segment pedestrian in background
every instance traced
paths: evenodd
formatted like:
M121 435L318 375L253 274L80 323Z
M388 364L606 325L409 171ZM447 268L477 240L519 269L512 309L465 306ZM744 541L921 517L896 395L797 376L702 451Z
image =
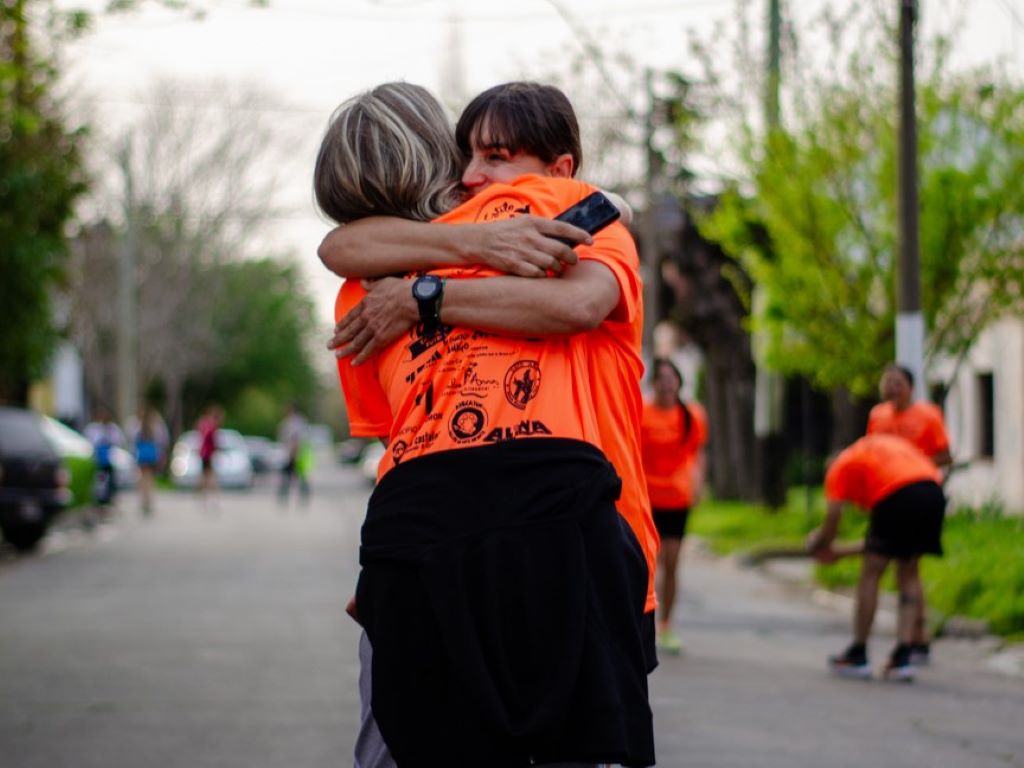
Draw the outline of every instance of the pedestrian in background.
M199 488L199 493L204 511L208 512L212 505L216 505L218 486L214 464L217 449L218 433L223 417L223 410L217 405L209 405L196 424L199 441L199 456L201 463L201 474Z
M940 470L948 474L952 462L950 444L941 409L930 403L913 400L914 375L905 367L892 363L885 370L880 382L880 395L883 401L870 411L867 434L893 434L905 438L931 459ZM911 644L911 658L916 665L927 665L930 661L930 644L927 631L925 595L922 591Z
M157 409L152 405L145 405L129 425L128 431L139 471L139 483L140 509L143 516L150 516L153 512L153 501L156 475L165 466L169 441L169 434L166 424Z
M645 401L641 424L641 443L643 464L655 525L662 541L657 562L658 606L658 623L657 640L659 649L671 655L678 655L682 650L681 640L672 625L672 617L677 591L677 575L690 512L701 496L706 472L705 446L707 438L707 421L704 409L697 402L686 403L679 397L684 379L675 364L666 358L656 358L652 364L650 378L654 391L653 398Z
M278 440L286 449L286 460L281 470L281 477L278 495L279 503L283 506L287 506L293 480L297 482L302 503L308 505L310 490L308 481L311 459L310 451L307 442L307 422L295 404L289 404L284 418L278 426Z
M110 411L101 406L97 411L97 418L86 426L84 433L93 446L96 469L94 488L94 498L97 514L104 514L114 503L117 490L113 454L115 448L123 448L125 444L124 433L114 420Z
M926 554L942 555L941 536L945 506L940 474L934 463L907 440L893 435L877 434L862 437L840 453L829 466L825 480L827 512L824 524L809 535L806 548L822 563L830 563L845 555L862 554L861 574L857 588L853 627L853 641L843 653L828 659L831 669L842 676L868 678L872 673L867 654L867 644L876 611L880 581L890 562L895 559L899 598L897 642L883 671L883 678L909 681L915 678L911 655L914 626L922 598L922 589L919 574L919 558ZM847 547L833 547L845 502L853 503L871 516L865 541Z

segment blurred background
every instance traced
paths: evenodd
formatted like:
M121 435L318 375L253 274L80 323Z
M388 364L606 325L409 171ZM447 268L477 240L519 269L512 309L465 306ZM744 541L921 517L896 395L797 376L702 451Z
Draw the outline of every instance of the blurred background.
M634 207L647 293L647 351L673 355L687 373L687 395L704 401L710 413L710 482L717 496L784 504L787 486L816 483L828 449L861 434L883 364L895 358L902 221L898 193L900 55L909 41L916 74L919 262L914 269L924 333L916 364L922 394L943 406L960 467L949 487L965 501L1024 509L1024 367L1001 349L1024 350L1021 288L1022 38L1024 10L1018 0L928 0L922 3L752 0L607 1L526 0L514 6L451 0L115 0L111 2L10 0L3 5L2 282L7 321L0 331L0 397L82 428L102 406L123 425L142 403L154 404L177 439L210 402L225 408L224 426L249 436L272 438L289 401L338 441L348 434L331 355L324 350L338 280L323 269L314 252L329 225L314 211L310 183L314 154L333 108L353 93L392 78L417 82L437 93L455 116L472 95L499 81L534 78L562 86L577 107L585 137L583 178L624 194ZM900 41L901 16L910 8L911 34Z

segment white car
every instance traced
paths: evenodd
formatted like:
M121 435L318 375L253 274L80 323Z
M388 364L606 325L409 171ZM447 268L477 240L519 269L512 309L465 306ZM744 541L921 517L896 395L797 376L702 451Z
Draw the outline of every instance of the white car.
M373 484L377 481L378 466L386 451L385 447L378 441L375 441L366 446L360 460L360 472L364 478Z
M248 489L253 483L253 468L250 454L243 435L234 430L220 428L217 432L217 449L213 459L213 468L218 485L222 488ZM199 454L200 439L197 432L189 431L182 434L176 443L172 452L170 468L173 481L176 486L184 488L198 488L201 476L201 460Z

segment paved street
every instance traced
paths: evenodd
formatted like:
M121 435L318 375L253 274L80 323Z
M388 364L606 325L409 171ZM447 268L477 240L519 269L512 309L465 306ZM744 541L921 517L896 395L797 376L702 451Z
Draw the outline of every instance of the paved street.
M342 612L355 580L358 529L369 488L352 471L321 460L314 481L315 497L309 511L280 511L266 482L247 494L224 493L217 514L204 515L192 496L161 494L155 519L141 520L131 494L122 499L120 515L94 532L62 531L35 557L0 556L0 764L6 768L323 768L349 765L358 708L355 689L357 628ZM679 658L664 659L651 681L660 765L720 768L1024 767L1024 680L997 675L986 664L988 647L982 642L941 640L934 649L935 663L912 685L841 681L824 674L824 658L847 642L847 606L812 600L809 591L691 550L685 566L680 626L686 649ZM884 624L872 648L874 664L881 664L892 642Z

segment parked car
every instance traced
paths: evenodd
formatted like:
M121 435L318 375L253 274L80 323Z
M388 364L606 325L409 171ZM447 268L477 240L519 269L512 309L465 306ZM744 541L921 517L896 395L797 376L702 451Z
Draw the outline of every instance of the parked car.
M63 460L71 475L72 507L93 501L93 484L96 472L95 452L92 443L82 434L53 418L45 415L41 419L44 433ZM110 458L114 471L115 487L120 490L132 489L138 486L139 471L136 459L131 451L115 446L110 449Z
M287 461L288 455L286 448L280 443L261 436L245 436L244 439L249 452L254 473L259 474L281 471Z
M223 488L249 488L253 481L253 470L250 452L242 435L238 431L227 429L219 429L217 433L217 450L213 458L213 469L219 486ZM173 482L177 487L192 488L198 487L201 476L201 460L199 454L200 440L197 432L191 430L182 434L172 450L170 468Z
M386 450L382 443L378 441L373 441L364 449L360 463L360 472L371 484L376 484L378 468L380 462L384 455Z
M45 435L63 461L70 474L69 487L72 495L70 506L75 507L91 504L93 500L93 487L96 471L96 465L92 443L84 435L50 416L42 416L41 426Z
M115 487L119 490L133 489L137 487L139 479L139 469L135 456L131 451L115 446L110 450L110 458L114 473Z
M358 464L361 460L365 450L371 441L365 438L358 437L354 437L345 440L337 444L336 449L336 457L339 462L345 464Z
M70 474L63 464L59 454L45 435L41 416L33 411L10 407L0 407L0 531L7 542L19 551L31 551L45 535L50 523L72 501L69 488Z

